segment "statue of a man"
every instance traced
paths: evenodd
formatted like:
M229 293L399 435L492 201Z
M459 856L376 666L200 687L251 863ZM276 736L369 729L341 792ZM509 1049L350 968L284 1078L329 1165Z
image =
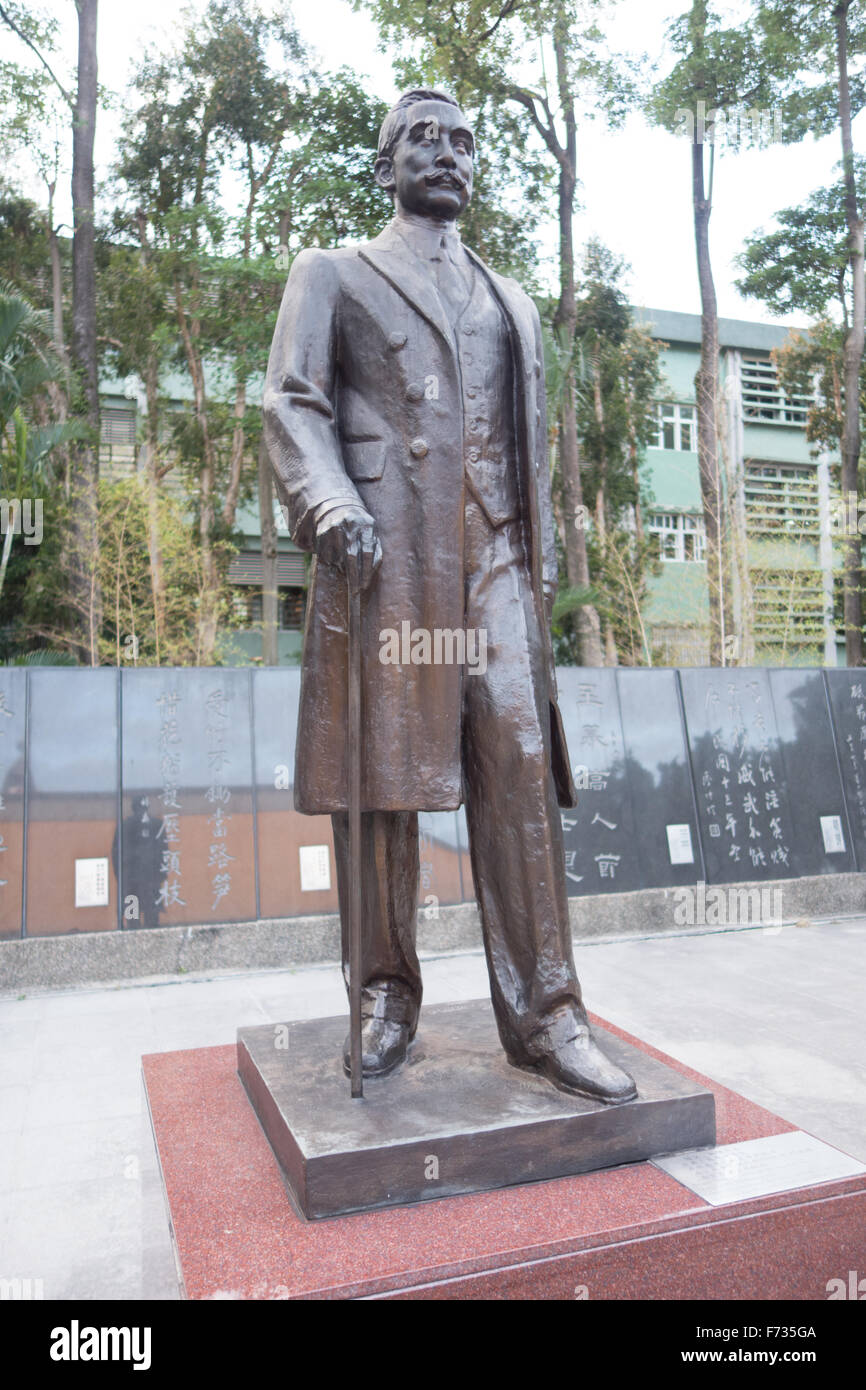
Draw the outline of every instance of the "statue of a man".
M634 1080L607 1058L591 1036L573 961L559 808L576 802L557 702L549 625L557 578L551 503L541 329L536 307L515 282L495 274L462 244L455 226L472 193L474 142L469 123L453 99L437 90L403 94L382 125L374 178L393 200L395 216L380 236L362 247L302 251L292 265L272 345L264 405L266 439L292 536L301 549L315 552L304 647L295 786L296 807L307 814L332 813L346 966L348 896L347 577L362 588L362 829L362 1064L365 1077L387 1075L404 1060L417 1027L422 989L415 942L419 871L418 812L465 808L496 1022L509 1062L541 1073L560 1089L614 1105L635 1097Z

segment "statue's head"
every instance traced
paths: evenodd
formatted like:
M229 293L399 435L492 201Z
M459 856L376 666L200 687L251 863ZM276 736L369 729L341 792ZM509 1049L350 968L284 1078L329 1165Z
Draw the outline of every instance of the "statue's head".
M440 220L453 221L465 210L472 193L474 141L469 122L453 98L438 90L420 89L405 93L390 110L381 127L375 171L376 180L383 189L390 193L397 209Z

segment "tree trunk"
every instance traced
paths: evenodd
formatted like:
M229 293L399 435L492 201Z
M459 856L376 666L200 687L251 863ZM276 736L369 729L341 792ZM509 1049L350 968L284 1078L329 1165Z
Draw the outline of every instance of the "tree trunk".
M20 506L20 499L15 498L10 502L6 529L3 541L2 556L0 556L0 597L2 594L9 560L18 518L18 510Z
M629 444L629 456L631 473L635 495L635 499L633 507L634 513L635 537L636 543L639 548L644 544L645 534L640 494L640 458L636 440L634 434L630 431Z
M72 449L70 489L71 509L67 556L70 563L73 603L77 613L80 655L92 665L98 664L98 640L101 623L102 604L97 570L98 542L97 508L99 408L96 330L94 194L94 142L97 96L97 0L76 0L78 19L78 67L76 96L73 113L73 157L72 180L73 225L73 276L72 353L81 378L86 420L92 431L92 440Z
M54 201L56 180L48 181L48 205L46 227L46 235L48 240L52 290L52 318L54 347L59 357L65 362L66 356L63 316L63 294L62 271L59 243L54 222Z
M599 550L603 558L606 554L607 542L607 495L607 460L604 439L605 416L601 382L601 365L598 347L592 353L593 394L594 414L599 435L598 472L599 480L596 497L595 520Z
M165 601L165 580L160 541L159 520L159 445L158 367L155 354L150 352L145 367L145 386L147 406L147 414L145 426L145 470L148 511L148 534L147 538L154 612L156 663L160 664L161 641L164 623Z
M864 331L866 327L866 285L864 281L864 221L859 212L855 180L847 49L848 45L847 15L849 7L848 3L837 5L834 14L836 24L839 116L843 151L843 175L845 187L845 204L853 294L853 311L844 346L844 419L841 446L842 465L841 476L843 496L859 495L859 464L861 444L860 408L860 373L864 352ZM846 534L844 546L844 617L847 665L863 666L861 574L861 536Z
M246 382L242 380L236 381L234 413L235 423L233 432L229 472L229 480L223 507L223 520L226 526L230 528L234 525L241 485L245 447Z
M165 598L165 582L160 543L158 495L159 473L159 431L158 360L155 351L149 350L145 366L144 377L147 411L145 426L145 470L148 510L148 534L147 538L154 614L156 661L160 663L161 640L164 620ZM147 235L146 215L141 207L136 210L142 265L148 267L151 257L151 250Z
M55 350L64 367L64 379L62 384L54 378L47 383L47 390L54 418L60 425L67 422L69 410L69 399L68 360L65 341L63 313L63 277L59 243L54 220L54 204L56 180L48 180L47 184L48 204L46 223L46 238L48 243L52 290L52 333ZM70 482L70 449L64 444L54 449L54 468L61 479L65 494L68 498Z
M586 541L586 510L584 506L575 405L575 381L571 363L577 318L575 288L573 230L573 209L576 180L576 126L567 65L567 34L559 23L554 33L560 101L566 125L566 147L561 153L559 176L560 297L554 320L554 327L568 362L563 388L560 460L566 515L566 571L569 587L589 586L590 578ZM599 615L593 604L584 604L576 611L575 622L580 644L581 663L587 666L604 665Z
M577 435L573 373L569 369L564 382L559 454L563 489L566 576L569 588L585 588L591 585L586 540L586 523L589 513L583 502L579 444ZM580 644L581 664L589 666L603 666L599 613L592 604L584 604L575 613L575 623Z
M203 457L200 478L200 513L199 526L202 561L202 586L198 618L197 659L200 664L211 665L215 648L218 624L219 590L220 576L214 546L216 452L207 415L207 401L203 362L198 342L199 322L188 315L180 275L177 271L174 276L175 307L187 362L193 386L196 418L201 432Z
M724 579L722 507L717 410L718 396L718 313L709 250L708 228L712 201L705 195L703 144L697 134L692 146L693 209L698 272L701 300L701 348L700 365L696 378L699 476L706 536L706 558L709 607L710 665L724 665L725 610L726 590Z
M279 664L278 645L278 608L277 569L278 539L274 516L274 495L272 470L264 439L259 446L258 464L258 483L263 581L262 589L263 601L262 628L262 658L264 666L275 666Z

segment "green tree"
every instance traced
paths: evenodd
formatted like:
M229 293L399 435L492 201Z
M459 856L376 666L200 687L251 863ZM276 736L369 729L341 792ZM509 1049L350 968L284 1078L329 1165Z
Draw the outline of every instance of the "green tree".
M71 126L73 231L72 246L73 293L72 298L72 355L76 365L84 415L91 429L73 451L68 483L77 500L71 512L64 563L70 585L74 590L81 654L96 663L101 601L96 571L98 566L97 505L99 412L96 314L94 141L98 96L97 37L98 0L75 0L78 22L78 51L74 86L59 77L55 69L56 22L18 0L5 0L0 6L0 21L36 59L66 105ZM55 329L58 319L55 288Z
M651 658L640 615L653 548L643 529L640 463L656 425L655 401L660 384L659 345L634 323L622 283L628 267L597 240L591 240L585 248L577 302L576 336L577 426L582 443L585 487L593 523L588 540L604 624L605 664L614 665L622 658L631 664Z
M776 69L789 75L782 105L784 139L795 140L837 133L840 139L844 214L839 223L845 228L849 273L850 303L843 348L842 438L842 488L845 493L857 492L862 438L860 403L860 378L866 341L866 267L864 263L864 195L858 184L852 127L855 117L866 105L866 14L849 0L838 0L826 5L816 5L810 0L760 0L758 18L764 46ZM861 591L862 544L860 534L845 536L843 595L847 664L863 665L863 609Z
M115 229L122 236L138 236L138 246L116 242L110 249L99 282L99 316L105 342L104 360L120 378L132 378L141 384L144 407L143 434L139 464L143 473L148 500L146 529L155 619L155 639L158 654L166 599L166 577L160 546L158 494L161 482L177 466L177 452L168 447L169 441L159 378L174 356L176 328L172 316L167 275L149 239L145 214L139 207L130 218L116 217Z
M773 314L785 315L798 310L814 320L807 333L791 333L785 345L772 353L781 387L789 394L811 397L806 424L807 439L822 451L838 450L843 464L839 471L842 494L860 493L864 473L860 465L854 489L844 466L847 423L846 412L846 355L855 309L854 280L845 214L847 191L844 176L834 184L814 192L799 206L782 209L775 215L776 229L759 232L749 239L737 262L744 273L737 283L741 293L761 300ZM859 202L866 200L866 159L855 160L855 186ZM864 426L864 392L862 376L858 393L861 437ZM850 565L850 537L846 537L844 555ZM846 589L843 585L843 623L847 633L848 621L844 612Z
M0 144L7 161L3 222L7 221L17 201L18 218L11 220L21 234L21 214L29 201L15 196L9 173L20 159L26 159L28 173L37 174L45 186L47 209L42 213L31 203L28 219L42 223L51 271L51 297L55 345L59 354L65 357L64 305L65 297L65 270L54 209L57 186L62 167L63 125L69 116L67 104L43 66L28 68L7 59L0 59ZM31 253L20 268L7 264L3 270L35 301L35 270L43 271L41 255L34 265L26 264L34 259ZM56 33L56 26L47 21L41 35L49 38ZM34 225L32 232L32 247L37 253L41 239Z
M12 285L0 280L0 488L4 501L4 534L0 563L0 599L2 595L15 535L22 533L22 507L31 514L26 520L34 535L32 509L43 526L41 492L54 481L53 461L57 449L85 432L80 422L52 419L48 405L47 386L64 371L53 344L51 317L35 309Z
M152 243L168 280L170 300L193 393L195 414L181 435L186 458L197 463L196 501L205 586L199 617L203 661L212 659L217 635L221 543L231 530L242 487L250 364L245 335L260 322L273 300L275 266L251 263L256 206L293 123L297 102L292 87L299 51L298 39L285 16L271 18L237 0L213 0L202 17L189 16L175 53L145 57L134 83L135 106L127 122L117 173L127 189L130 215L146 219L139 243ZM217 353L234 378L232 419L210 398L208 362ZM244 174L248 193L239 219L227 210L221 176L227 167ZM280 54L280 67L272 67L271 51Z
M381 105L367 95L348 72L317 84L309 60L286 14L269 15L239 0L212 0L203 15L183 31L176 52L144 59L136 78L117 173L124 195L120 225L136 229L137 252L163 287L193 391L194 417L178 421L175 442L195 471L195 505L207 585L199 616L204 660L216 645L221 543L232 533L238 506L258 486L265 531L273 503L260 471L254 469L260 434L259 408L250 398L251 385L263 372L290 257L303 241L333 245L370 227L373 209L371 177L359 178L362 159L372 164ZM138 374L152 382L158 365L153 331Z
M103 662L130 665L204 665L196 614L207 590L199 538L190 536L188 509L183 499L161 491L156 500L156 523L165 582L160 609L155 605L149 549L146 541L152 503L145 480L137 476L114 483L100 483L100 577L105 597L105 620L100 644ZM221 579L216 601L220 634L237 625L229 586L226 581L227 560L234 549L226 542L217 542L227 550L220 564ZM208 664L221 661L221 643L218 639Z
M736 545L736 527L730 523L721 466L718 310L710 248L709 227L712 210L716 151L726 145L734 151L745 144L761 144L780 136L771 109L778 96L780 76L758 34L748 23L726 28L708 0L694 0L689 9L671 23L668 36L677 59L671 71L655 86L646 108L651 119L669 131L689 140L694 233L701 306L701 358L696 380L699 473L706 539L711 665L726 664L725 636L731 628L731 587L733 566L743 595L743 617L749 620L749 574L744 548ZM750 648L751 632L740 633Z
M780 316L799 311L814 320L808 334L792 333L788 344L774 354L782 385L787 392L812 396L817 379L819 389L807 415L807 438L826 449L838 448L842 458L845 433L845 351L854 311L854 285L844 211L847 195L845 180L841 177L834 185L814 191L801 205L780 210L775 215L776 229L757 233L747 241L736 262L743 272L736 285L742 294L761 300L770 312ZM859 202L866 202L866 158L855 161L855 185Z

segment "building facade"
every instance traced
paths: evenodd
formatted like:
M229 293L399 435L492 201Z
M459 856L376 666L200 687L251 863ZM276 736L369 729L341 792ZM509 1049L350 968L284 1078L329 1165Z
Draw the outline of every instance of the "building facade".
M741 548L743 577L731 576L732 631L726 635L726 656L731 663L779 665L844 665L844 637L841 627L841 550L835 539L839 516L839 495L831 479L838 454L816 453L806 440L805 427L810 398L787 396L779 386L770 352L785 343L789 330L765 324L722 318L719 323L723 439L720 462L725 514L731 519L733 548ZM700 316L653 309L635 309L635 319L662 343L663 397L658 403L658 433L647 451L644 473L652 500L647 526L658 538L661 574L651 579L644 615L655 659L663 665L703 665L708 661L708 604L703 515L698 470L695 377L700 363Z

